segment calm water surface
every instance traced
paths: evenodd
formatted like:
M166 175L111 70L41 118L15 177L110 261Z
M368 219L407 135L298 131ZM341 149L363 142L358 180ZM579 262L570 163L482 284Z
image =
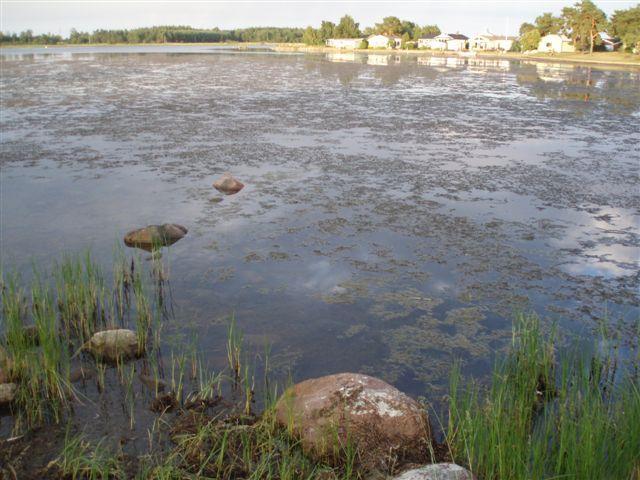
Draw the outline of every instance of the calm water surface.
M195 48L145 48L1 50L1 249L3 269L29 272L32 260L47 266L66 252L90 251L106 266L111 264L114 249L128 230L154 223L176 222L189 228L189 235L166 251L175 316L163 331L165 338L191 338L215 367L224 364L227 319L234 314L250 346L259 351L268 342L275 369L299 379L342 371L357 371L380 376L413 395L442 396L454 358L462 358L464 373L485 374L495 354L508 344L514 311L535 311L550 324L589 338L604 321L632 347L639 312L640 130L640 71L506 60L406 57L388 54L287 55ZM222 197L210 184L227 170L247 184L238 195Z

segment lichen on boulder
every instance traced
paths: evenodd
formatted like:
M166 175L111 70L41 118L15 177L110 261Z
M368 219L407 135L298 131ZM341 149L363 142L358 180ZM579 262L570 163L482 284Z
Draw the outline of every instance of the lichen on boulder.
M412 462L424 462L427 458L430 440L430 427L426 414L420 404L384 381L365 375L350 373L343 373L304 381L293 386L285 392L276 405L276 419L282 425L287 427L291 433L300 438L303 449L314 458L330 461L338 460L346 445L350 445L355 448L359 460L363 467L370 470L389 471L399 463Z

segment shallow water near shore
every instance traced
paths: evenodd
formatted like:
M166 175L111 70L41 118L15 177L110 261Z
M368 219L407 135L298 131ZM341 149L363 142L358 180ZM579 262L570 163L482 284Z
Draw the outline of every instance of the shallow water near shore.
M298 380L346 370L379 376L407 393L436 401L444 394L453 360L462 359L462 374L484 375L490 371L495 354L509 344L514 311L537 311L546 326L589 339L597 337L605 320L609 334L620 337L622 354L635 347L639 313L640 133L640 72L569 65L486 59L401 57L391 54L282 55L190 47L163 48L144 47L100 50L1 51L2 268L29 273L33 262L46 268L64 253L87 249L108 269L115 248L127 231L150 224L176 222L190 229L187 236L162 253L169 270L174 317L162 328L167 350L188 338L215 370L225 366L227 320L234 314L250 350L262 351L268 343L276 376ZM223 196L211 187L213 180L227 170L247 185L238 195Z

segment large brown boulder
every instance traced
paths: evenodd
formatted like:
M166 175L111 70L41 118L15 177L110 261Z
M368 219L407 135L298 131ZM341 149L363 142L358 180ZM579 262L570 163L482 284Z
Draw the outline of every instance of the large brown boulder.
M186 227L176 224L164 224L162 225L150 225L146 227L128 232L124 238L124 242L127 246L139 248L150 251L159 247L172 245L185 236L188 232Z
M229 173L225 173L213 183L214 188L215 188L222 193L229 195L234 194L240 191L245 185L236 179Z
M417 402L382 380L365 375L350 373L343 373L304 381L293 386L285 392L276 405L276 419L300 439L304 450L316 458L330 461L344 458L347 446L354 447L360 464L370 470L389 471L392 467L405 462L425 462L430 440L430 427L424 409Z

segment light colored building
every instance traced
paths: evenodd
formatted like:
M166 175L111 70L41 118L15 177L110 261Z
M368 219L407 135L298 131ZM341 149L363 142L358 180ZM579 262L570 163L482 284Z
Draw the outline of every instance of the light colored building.
M360 45L364 38L331 38L326 40L326 46L341 49L357 49Z
M367 38L368 42L369 48L400 48L402 40L400 36L393 36L383 35L377 34L379 35L372 35ZM394 47L390 47L390 41L393 40Z
M538 51L543 52L563 53L564 52L574 52L575 48L571 42L569 38L563 35L555 34L548 34L541 38L538 45Z
M622 46L622 42L620 40L610 36L607 32L599 32L599 35L603 43L603 45L606 51L613 51L618 50Z
M436 50L441 50L462 51L467 49L467 42L469 39L464 35L456 33L451 33L449 34L444 33L437 35L428 35L423 37L418 40L418 48L426 48Z
M512 48L513 44L517 37L495 35L489 32L483 34L477 35L469 41L469 50L494 51L508 51Z

